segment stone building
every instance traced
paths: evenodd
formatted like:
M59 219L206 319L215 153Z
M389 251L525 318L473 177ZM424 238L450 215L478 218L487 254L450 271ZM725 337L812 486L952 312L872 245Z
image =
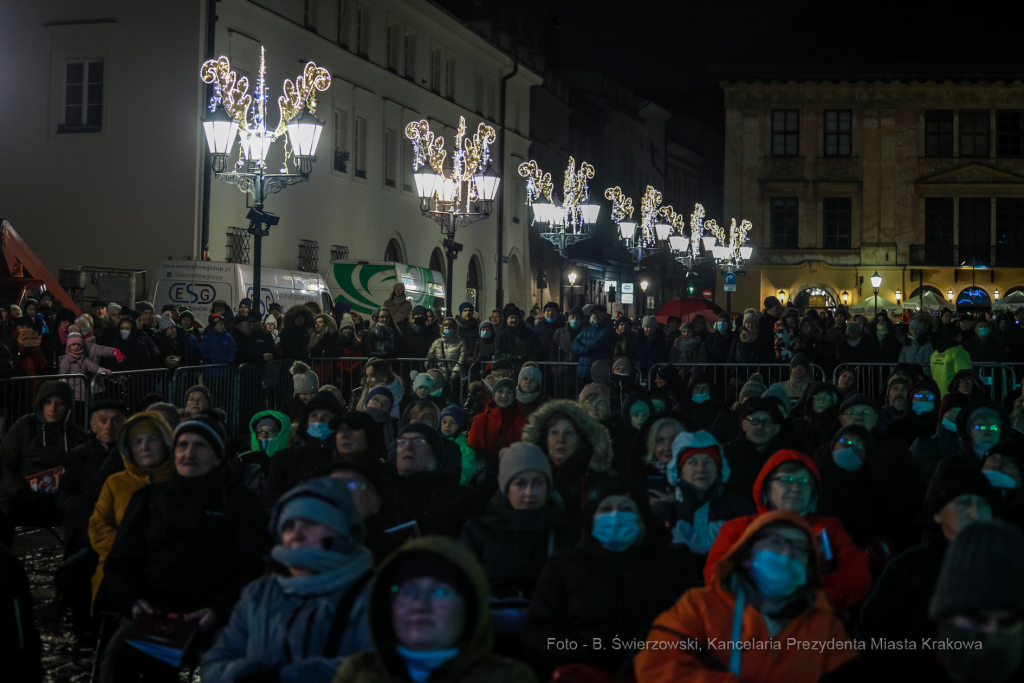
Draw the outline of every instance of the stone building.
M921 284L944 302L949 298L960 307L986 309L999 297L1024 289L1024 163L1024 89L1020 73L972 64L971 73L958 73L954 67L938 65L934 70L887 65L793 65L733 65L716 67L725 95L725 219L751 220L754 257L738 279L732 309L761 308L763 297L774 294L802 306L822 307L845 301L853 306L873 295L870 278L876 271L882 278L879 296L891 302L918 298ZM725 296L719 283L715 299Z

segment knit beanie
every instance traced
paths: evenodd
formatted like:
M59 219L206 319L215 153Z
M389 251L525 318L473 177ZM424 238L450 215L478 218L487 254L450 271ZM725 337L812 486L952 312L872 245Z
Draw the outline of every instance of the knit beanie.
M759 397L767 390L763 379L760 373L754 373L742 387L739 394L739 400L742 401L755 397Z
M318 377L315 373L311 371L310 367L304 363L297 361L291 365L290 371L293 376L293 381L294 393L318 392L320 386Z
M498 381L493 388L493 393L496 394L499 390L504 389L509 389L514 392L516 391L517 385L515 381L509 378Z
M707 431L688 432L684 430L675 437L672 444L672 458L666 469L666 475L669 483L676 486L681 480L681 471L686 461L691 457L698 454L706 454L714 460L722 481L726 481L728 477L728 465L724 458L724 451L715 438Z
M393 393L391 391L386 385L379 385L369 390L367 394L364 404L368 402L373 396L381 395L388 399L393 408L395 402Z
M355 328L354 321L349 313L343 314L341 322L339 326L339 330L346 328Z
M773 399L777 401L780 410L784 418L789 416L790 402L790 398L786 389L781 383L775 383L768 388L761 396L762 399Z
M161 315L158 320L157 326L160 331L166 330L175 326L174 320L168 315Z
M465 427L465 414L461 408L453 403L447 406L441 413L440 418L442 421L444 417L449 417L455 420L458 426L460 433Z
M517 475L527 471L539 471L545 476L549 488L552 483L552 473L549 459L537 445L527 442L517 442L499 451L499 470L498 477L499 489L502 494L507 496L507 490L510 483Z
M575 315L580 317L584 316L584 309L579 306L574 306L568 311L568 316L572 316Z
M997 493L988 480L975 465L950 460L940 465L936 470L930 483L925 499L924 509L928 522L932 523L931 518L940 511L948 503L961 495L972 494L983 497L991 504L997 499Z
M181 435L186 434L196 434L206 440L214 450L219 460L223 461L225 452L226 431L222 422L205 410L204 412L180 423L173 433L173 442L175 446Z
M613 361L612 368L613 374L622 374L629 375L632 371L632 363L628 357L624 356L620 356Z
M479 329L481 332L486 329L492 333L492 338L495 331L495 325L488 320L483 322L479 325Z
M592 394L596 394L603 397L607 403L610 401L610 388L606 385L595 382L592 382L583 387L583 388L580 392L578 399L581 404L586 398Z
M208 401L212 406L213 401L211 392L205 386L199 385L195 385L186 390L184 397L184 403L187 404L190 395L197 391L205 395Z
M458 306L458 310L461 315L466 309L473 310L473 305L468 302L464 302Z
M745 312L743 316L743 324L750 322L759 322L759 317L755 310L750 309Z
M67 335L66 342L66 346L70 346L76 344L84 346L83 338L81 333L77 332L71 332Z
M972 523L960 531L947 549L928 613L930 618L937 620L956 614L974 614L989 610L1008 611L1017 619L1024 615L1024 535L1017 529L1001 521Z
M768 413L774 423L778 425L782 423L783 419L782 413L776 401L768 398L760 397L754 397L743 402L742 407L739 411L738 416L741 420L750 415L756 412L764 412Z
M539 367L531 366L523 366L519 374L518 379L520 381L525 377L532 377L539 385L542 381L542 374Z
M808 355L802 352L797 352L790 361L790 367L791 369L796 366L804 366L809 372L811 369L811 365Z
M554 302L549 302L545 304L543 311L546 311L550 309L555 310L556 314L560 314L561 312L560 306Z
M106 317L110 318L110 313L115 310L119 311L123 308L115 302L110 302L107 306L107 315Z
M415 379L413 385L413 391L421 387L427 387L429 392L433 392L435 388L433 378L427 373L423 372L418 374Z
M642 327L657 327L657 319L653 316L646 316L642 322Z
M321 524L333 530L336 534L329 542L329 550L346 554L361 545L365 539L365 527L345 480L333 477L317 477L308 480L285 493L276 504L271 524L271 532L277 539L281 538L285 523L293 519L302 518Z

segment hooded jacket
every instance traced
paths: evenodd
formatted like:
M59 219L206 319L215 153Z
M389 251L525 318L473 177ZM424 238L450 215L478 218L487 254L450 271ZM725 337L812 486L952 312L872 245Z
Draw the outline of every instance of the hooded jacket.
M269 410L256 413L249 421L250 442L251 450L240 454L236 460L229 461L228 465L234 480L244 485L263 499L265 486L270 470L270 461L274 454L286 448L290 434L292 425L287 415L276 411ZM261 443L256 434L258 422L268 417L274 419L282 426L276 437L268 442L265 450L261 447Z
M620 474L630 473L634 470L642 467L642 460L646 453L646 446L637 442L641 431L632 426L630 410L636 403L641 402L647 406L649 416L657 413L650 399L639 391L628 394L623 398L617 419L613 419L609 424L608 430L612 443L612 463L610 467Z
M860 604L868 595L871 589L871 580L866 553L858 548L839 520L812 512L804 515L817 537L823 530L828 535L833 551L836 566L834 570L821 576L821 583L830 604L839 612L845 612ZM719 562L726 557L751 523L770 510L764 501L763 488L767 475L786 461L797 460L809 471L816 481L817 492L821 491L821 477L814 463L805 455L796 451L782 450L770 457L763 467L754 485L753 496L758 514L733 519L723 525L713 546L709 552L704 570L705 581L710 585L713 581Z
M346 659L334 678L334 683L397 683L411 681L405 662L397 650L398 643L394 631L391 606L391 589L396 572L412 557L420 553L440 556L461 573L475 593L467 602L466 620L458 655L433 672L430 677L431 683L537 683L533 672L521 662L491 654L494 638L488 599L489 593L486 575L470 551L457 541L441 538L422 538L407 543L380 566L372 585L370 600L370 629L375 646L374 650L358 653Z
M552 361L577 363L579 359L572 349L574 341L584 328L582 324L577 328L573 328L567 321L565 325L554 332L551 339L551 345L549 348L549 359Z
M528 407L516 400L508 408L500 408L492 398L486 404L485 411L472 418L467 441L468 447L476 451L482 451L496 462L499 450L519 440L529 417ZM487 390L482 388L482 392Z
M814 461L820 475L821 491L820 510L822 514L839 519L852 538L862 546L867 539L893 533L896 526L896 516L883 482L877 479L866 462L876 456L873 444L869 443L865 456L865 461L855 470L847 470L836 464L833 452L837 441L845 430L841 430L831 441L821 446L814 455Z
M113 348L97 344L90 338L84 342L84 350L81 357L77 358L67 353L60 357L59 362L58 373L62 375L81 374L89 378L98 373L109 373L110 370L101 366L100 361L104 358L113 358L115 353ZM84 402L89 392L88 381L78 378L70 378L67 383L73 388L75 401Z
M382 307L387 309L396 325L403 328L408 325L412 315L413 307L412 301L404 295L397 299L390 295L382 304Z
M801 446L801 452L813 454L821 445L828 443L842 426L839 420L839 411L842 400L835 386L828 382L812 382L804 392L799 402L793 409L791 415L802 415L792 421L794 437ZM813 399L818 393L832 393L833 399L832 405L820 413L813 412Z
M323 331L317 332L315 328L315 318L311 327L310 338L307 347L312 358L333 358L339 356L339 341L337 325L333 317L326 314L323 318L325 322L325 326Z
M559 330L567 326L566 318L559 312L553 321L549 322L545 317L541 316L538 323L532 328L538 339L539 344L542 351L539 352L537 360L546 361L552 361L557 360L557 351L552 348L554 344L554 336Z
M986 399L973 401L961 409L956 419L957 433L959 444L959 454L950 459L959 461L980 469L984 458L974 451L969 421L972 413L980 409L986 409L995 413L1001 420L1000 440L1006 439L1012 424L1009 416L1004 408L999 403Z
M611 318L605 318L602 322L585 327L575 338L572 344L572 353L578 355L577 378L590 379L592 365L599 360L612 360L616 337Z
M930 359L931 376L939 387L942 397L949 393L949 385L956 374L961 371L973 369L970 354L960 344L952 345L944 343L937 346Z
M335 530L332 546L343 550L323 550L340 554L338 569L306 577L291 577L285 568L275 564L276 571L266 574L245 587L227 625L219 632L216 643L202 658L201 676L205 683L228 683L273 670L279 683L329 682L346 656L373 648L369 625L370 588L368 580L373 564L372 557L363 544L365 531L351 498L327 478L309 480L292 490L278 502L270 525L271 533L277 537L277 521L286 500L304 496L320 500L337 509L350 525L348 534ZM340 641L332 647L326 642L335 619L345 619ZM338 605L347 597L352 610L342 617L337 614Z
M284 316L279 332L279 336L283 357L288 359L308 361L310 356L309 351L310 331L313 327L313 321L315 314L304 304L291 306ZM303 326L299 327L295 323L297 317L303 317Z
M95 600L104 577L104 563L113 546L128 506L135 492L149 484L169 481L175 473L174 457L168 444L168 456L154 473L146 473L134 462L127 437L130 427L141 420L148 419L145 413L133 415L120 430L118 438L118 449L124 466L123 470L108 477L103 486L88 525L89 540L93 549L99 556L97 568L92 579L92 595ZM171 436L168 428L167 439Z
M54 498L64 514L65 542L66 552L69 556L80 549L89 546L88 529L89 521L105 481L111 475L124 469L122 458L115 443L109 449L91 433L87 442L71 450L64 461L65 470Z
M905 363L918 364L926 374L930 374L930 359L934 349L931 340L931 334L927 331L923 330L913 337L909 333L903 338L902 347L898 356L897 363Z
M849 637L828 601L826 592L819 589L815 580L817 556L814 550L809 554L808 587L791 603L795 610L802 599L804 607L773 637L761 612L747 598L739 622L740 633L735 633L738 586L751 583L740 573L739 564L748 552L755 535L768 524L783 520L795 525L805 532L813 548L816 530L805 520L792 513L777 511L752 520L730 543L708 579L706 587L690 589L671 608L656 619L647 638L647 645L633 661L637 678L645 683L667 683L679 681L785 681L789 683L813 683L857 656L852 646L813 651L784 646L789 640L849 643ZM739 650L740 678L729 673L730 657L735 653L731 648L707 648L710 639L718 642L779 643L779 649L764 647ZM698 649L679 647L679 639L685 639Z
M263 503L268 509L272 508L283 494L296 486L313 470L331 460L336 452L336 442L332 432L324 441L307 434L309 416L315 410L322 409L331 411L338 417L346 411L331 394L319 391L305 408L295 436L300 445L279 449L270 460L269 471L263 483Z
M127 339L123 339L119 330L114 330L107 345L120 351L124 356L124 361L120 363L108 361L105 365L111 369L124 370L140 370L149 369L157 365L160 359L160 351L150 336L135 326L129 332Z
M60 513L52 494L32 491L24 478L63 465L69 450L86 442L88 437L85 431L71 423L74 407L72 389L67 383L52 380L43 383L35 399L33 412L18 418L0 443L0 466L3 470L0 485L0 505L8 515L14 513L15 524L30 524L38 526L54 526L60 524ZM43 416L43 402L51 396L60 396L69 410L61 423L46 423Z
M576 402L567 400L551 400L533 412L522 434L522 441L535 444L548 455L547 432L556 419L566 418L572 422L580 440L580 444L576 452L559 465L552 460L553 483L552 487L561 496L567 513L574 519L585 510L587 492L593 484L608 475L611 468L612 456L611 442L607 429Z
M185 332L182 328L175 326L175 337L168 337L162 329L155 335L155 343L164 362L170 356L176 356L181 359L180 366L193 366L201 363L201 355L199 339L193 334Z

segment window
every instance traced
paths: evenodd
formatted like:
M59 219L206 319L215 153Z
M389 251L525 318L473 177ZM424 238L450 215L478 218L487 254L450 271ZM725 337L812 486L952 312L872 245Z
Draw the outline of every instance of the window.
M399 141L402 153L403 191L408 192L414 192L414 182L412 162L412 149L411 144L406 144L400 136Z
M953 112L949 110L930 110L925 112L925 155L931 157L953 157Z
M334 138L334 154L333 167L335 171L342 173L347 173L347 164L351 154L346 150L347 134L347 112L344 110L336 109L334 112L333 128Z
M851 156L852 124L852 112L848 111L825 111L825 156Z
M401 260L397 241L393 239L389 241L384 254L384 260L391 262L400 262Z
M443 53L443 48L436 46L432 46L430 56L431 61L430 68L430 90L440 95Z
M987 198L960 198L959 203L959 236L958 245L961 249L961 258L965 253L965 248L990 246L991 240L991 200Z
M988 111L961 111L959 117L959 133L960 137L959 156L964 157L989 157L989 138L990 120Z
M384 185L395 189L396 185L398 141L397 131L393 129L386 129L384 137Z
M798 198L772 198L771 203L771 248L798 248Z
M485 105L484 112L488 119L495 120L495 115L496 84L493 79L488 79L486 83Z
M316 32L317 0L303 0L303 24L306 29Z
M798 143L799 131L799 110L773 110L772 115L772 155L777 156L797 156L799 149Z
M353 148L355 153L354 160L355 177L363 179L367 177L365 165L366 159L366 119L363 117L356 117L355 121L353 141Z
M851 249L852 202L851 198L828 198L823 200L824 208L824 248L831 249Z
M403 59L403 73L406 78L413 81L415 80L415 34L411 32L407 31L404 36Z
M84 60L67 63L65 71L64 110L63 123L58 125L57 133L98 132L102 130L103 96L104 64L102 60Z
M953 245L954 240L954 200L950 198L927 198L925 202L925 236L926 250Z
M348 0L337 0L337 8L335 25L336 39L336 43L341 46L347 48L348 38L348 23L346 17L346 13Z
M397 73L399 50L399 27L395 24L389 23L387 27L386 40L386 68L391 71Z
M447 54L445 62L445 75L446 93L447 99L454 101L455 97L455 77L456 57L452 54Z
M1014 198L996 199L996 238L997 246L1006 246L1018 249L1024 248L1024 199Z
M1017 157L1024 156L1024 111L997 111L997 157Z
M369 10L360 5L356 11L356 54L362 57L366 57L368 52L369 20Z

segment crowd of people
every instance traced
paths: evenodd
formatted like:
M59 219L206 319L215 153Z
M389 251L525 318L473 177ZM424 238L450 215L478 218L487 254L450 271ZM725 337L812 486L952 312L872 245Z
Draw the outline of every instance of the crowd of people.
M244 358L290 358L294 390L285 407L244 416L245 434L228 434L223 410L204 386L189 388L179 409L163 396L90 402L87 432L69 420L78 388L59 379L42 382L31 407L0 440L0 592L10 592L0 612L0 653L16 680L41 680L39 645L25 572L8 550L19 527L61 528L66 554L54 584L78 622L101 625L103 681L177 680L178 669L135 646L147 623L174 618L194 633L181 666L196 666L204 683L444 681L854 681L878 673L935 680L1003 682L1024 676L1024 398L993 395L971 363L1011 359L1022 347L1017 322L919 314L907 325L879 313L871 330L842 311L803 315L770 297L733 331L729 320L613 320L603 305L523 311L512 303L480 323L470 303L443 321L408 301L398 284L370 322L347 310L319 313L316 305L291 307L272 331L252 311L212 313L202 334L187 311L124 313L105 329L112 306L93 320L49 320L40 305L13 320L16 366L59 371L73 352L78 363L169 362L154 339L197 339L199 357L240 361L242 342L266 332L271 342L247 348ZM856 373L840 374L838 385L815 380L811 368L889 362L892 369L878 395L863 392ZM761 374L710 376L701 364L788 364L788 379L767 384ZM551 395L547 360L571 360L577 374L572 396ZM424 358L429 369L409 378L392 366L395 358ZM329 381L322 365L348 362L356 381ZM27 346L42 317L50 343ZM195 360L188 342L175 342L178 362ZM472 387L465 402L457 400L460 381ZM62 467L56 487L41 479Z

